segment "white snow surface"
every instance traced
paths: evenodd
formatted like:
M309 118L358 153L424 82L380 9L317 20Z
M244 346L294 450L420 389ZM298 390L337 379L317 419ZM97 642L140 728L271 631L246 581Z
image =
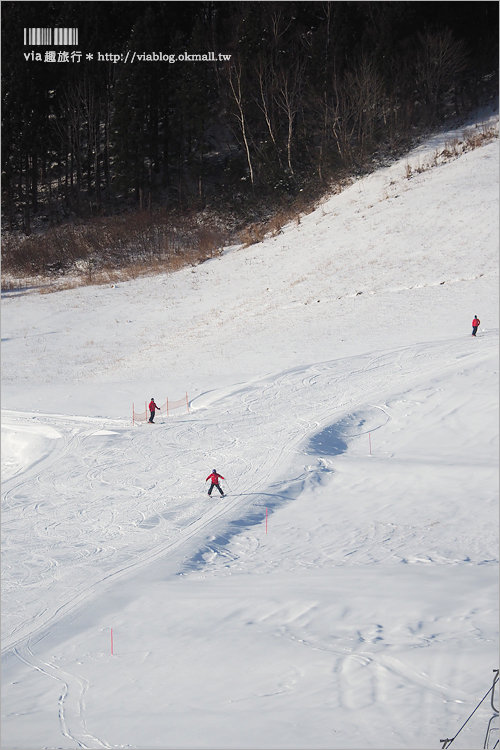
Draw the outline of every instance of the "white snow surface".
M227 248L219 258L174 273L110 286L86 287L49 294L13 292L2 294L2 748L242 748L435 748L456 733L492 685L492 670L498 667L498 141L406 178L406 164L424 164L454 133L435 136L404 159L358 181L273 237L253 246ZM488 697L454 741L453 748L482 748L491 708ZM141 412L153 394L158 405L185 397L190 408L156 416L156 424L132 423L132 407ZM226 497L207 496L205 480L214 467L225 477ZM477 338L470 336L473 315L482 319Z

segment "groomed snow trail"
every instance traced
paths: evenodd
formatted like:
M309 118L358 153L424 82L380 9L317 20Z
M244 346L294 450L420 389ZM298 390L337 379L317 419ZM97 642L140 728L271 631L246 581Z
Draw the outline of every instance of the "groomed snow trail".
M66 417L5 415L5 426L21 424L36 435L55 429L62 439L52 439L53 450L24 471L5 481L2 533L4 605L3 648L4 652L52 624L89 596L95 596L98 584L133 570L182 547L184 556L190 558L208 532L226 535L230 524L277 502L281 493L274 488L299 477L305 468L299 446L348 414L352 432L343 437L376 431L390 419L383 407L386 398L420 381L432 378L480 357L480 345L489 356L485 338L464 352L464 340L427 344L296 368L237 388L201 395L191 405L191 414L151 426L131 427L118 420L101 421ZM214 464L226 477L232 492L225 498L207 498L204 480ZM300 466L291 467L297 454ZM351 413L360 410L359 419Z

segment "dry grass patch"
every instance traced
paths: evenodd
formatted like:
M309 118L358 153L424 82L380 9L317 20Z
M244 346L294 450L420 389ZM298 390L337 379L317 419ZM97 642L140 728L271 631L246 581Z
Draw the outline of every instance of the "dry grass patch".
M115 281L129 280L140 276L174 271L187 265L195 266L220 254L230 238L228 233L208 217L199 215L152 215L144 213L109 218L82 225L68 225L50 229L43 234L34 234L27 237L17 234L5 234L2 243L2 291L8 291L17 288L34 286L45 291L84 285L100 285Z
M457 158L466 153L487 144L498 138L498 123L494 125L485 125L464 131L462 139L456 137L446 142L444 147L440 152L437 148L432 156L427 162L414 164L406 163L404 169L404 178L411 179L415 174L425 172L435 167Z

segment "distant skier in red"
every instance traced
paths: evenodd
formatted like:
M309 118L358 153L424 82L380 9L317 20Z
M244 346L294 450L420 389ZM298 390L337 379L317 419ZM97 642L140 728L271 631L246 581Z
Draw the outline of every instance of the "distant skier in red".
M478 318L476 314L472 322L472 336L476 336L477 330L480 324L480 320Z
M219 491L222 497L224 494L219 484L219 479L224 479L223 475L218 474L214 468L213 471L207 478L206 481L211 480L211 485L207 495L211 496L212 490L216 487Z
M155 403L154 398L152 397L148 407L150 412L150 417L148 421L151 423L154 423L155 411L156 409L161 410Z

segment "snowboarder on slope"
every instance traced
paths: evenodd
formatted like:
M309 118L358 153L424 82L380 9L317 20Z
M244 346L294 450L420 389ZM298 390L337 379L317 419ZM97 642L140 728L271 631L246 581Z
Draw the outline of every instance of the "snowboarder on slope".
M219 491L222 497L224 494L219 484L219 479L224 479L224 477L216 472L216 469L213 469L213 472L207 477L206 481L211 480L211 485L207 495L211 496L212 490L216 487Z
M476 336L477 331L479 324L480 326L480 321L477 316L476 314L472 322L472 336Z
M161 410L155 403L154 398L152 397L148 407L150 412L150 417L148 421L151 423L154 423L155 411L156 409Z

